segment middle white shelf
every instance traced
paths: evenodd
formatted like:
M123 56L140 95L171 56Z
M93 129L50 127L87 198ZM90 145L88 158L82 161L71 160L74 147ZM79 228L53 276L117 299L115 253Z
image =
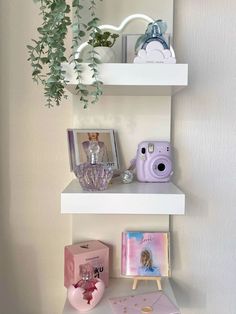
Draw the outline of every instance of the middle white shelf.
M61 213L77 214L152 214L175 215L181 215L185 214L185 195L178 187L171 182L165 183L149 183L133 182L129 184L123 184L116 180L112 181L107 190L99 192L89 192L82 190L78 180L74 178L61 194Z

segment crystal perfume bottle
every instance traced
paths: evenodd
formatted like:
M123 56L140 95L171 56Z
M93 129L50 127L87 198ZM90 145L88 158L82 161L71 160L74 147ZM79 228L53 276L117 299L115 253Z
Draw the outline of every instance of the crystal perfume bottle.
M135 47L135 49L136 53L139 48L144 49L145 49L148 44L153 41L157 41L161 43L164 49L168 49L170 48L169 37L167 41L164 35L167 29L167 23L161 20L157 20L152 23L149 23L149 24L144 35L140 36L137 41Z
M88 263L80 266L80 274L82 278L74 285L69 286L67 293L69 302L73 307L81 312L85 312L90 310L98 304L102 297L104 292L105 286L102 280L98 278L94 278L93 266Z
M99 191L107 189L109 183L112 177L113 173L112 168L101 162L101 158L102 154L101 149L97 141L90 141L89 144L88 151L87 162L80 165L76 167L74 171L83 189L89 191Z

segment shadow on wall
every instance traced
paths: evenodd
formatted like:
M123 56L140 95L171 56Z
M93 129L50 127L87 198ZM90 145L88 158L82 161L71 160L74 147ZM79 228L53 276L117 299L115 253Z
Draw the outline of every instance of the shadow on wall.
M0 283L0 314L12 314L17 312L19 314L42 314L41 298L38 281L38 271L36 255L33 248L17 244L13 236L12 223L11 219L14 219L14 213L11 207L11 190L12 186L11 184L14 179L11 172L12 171L10 162L12 158L10 151L10 136L12 128L11 122L12 100L14 93L12 81L15 75L9 68L13 65L10 61L12 54L12 47L14 40L14 36L19 36L19 27L17 35L14 35L12 31L12 15L13 10L18 10L13 3L7 2L1 2L0 9L0 46L4 46L0 56L0 63L1 73L4 73L4 79L1 79L0 90L0 198L1 202L0 217ZM15 14L19 19L14 25L22 25L22 14ZM24 3L19 3L20 7ZM28 6L25 1L25 6Z
M207 230L207 226L199 225L202 220L207 221L209 214L209 203L195 193L185 192L186 200L186 216L176 217L170 220L171 240L171 267L173 271L171 281L175 296L182 313L185 314L206 313L207 303L207 269L208 261L207 263L208 254L204 248L203 243L207 243L207 233L202 230ZM191 231L184 228L180 231L176 228L175 223L177 219L180 220L184 219L186 224L193 220L196 226ZM194 269L193 265L198 267L198 270ZM183 251L183 242L185 246ZM191 211L187 212L189 208Z
M186 215L184 218L185 221L186 216L190 218L207 218L209 215L209 208L210 204L208 200L205 196L208 190L208 186L201 189L201 193L199 193L199 187L203 186L202 183L205 173L199 167L199 174L201 170L202 172L202 177L196 179L194 171L198 167L197 165L202 163L202 161L197 159L193 164L190 153L191 153L191 147L186 144L185 152L181 151L182 147L175 147L174 141L172 141L173 145L172 149L173 149L174 170L174 174L172 180L182 190L185 195L185 207ZM185 163L182 162L181 157L183 153L190 157L185 159ZM188 171L187 176L184 177L185 167ZM191 207L191 211L187 210ZM191 179L194 177L194 181ZM174 217L172 220L174 221Z
M175 296L178 304L181 309L188 309L192 310L193 308L198 310L202 313L200 309L204 310L206 307L207 298L206 291L206 278L204 266L204 258L201 259L201 241L202 240L198 241L199 236L197 234L193 245L196 252L199 252L199 257L201 261L199 264L199 268L202 269L202 276L199 276L195 273L191 273L192 270L189 264L193 264L192 255L185 252L185 255L183 254L182 249L182 244L179 235L178 231L176 232L173 231L171 234L171 268L173 271L171 281ZM188 277L188 280L186 280L186 276L181 279L181 273L183 272L183 268ZM186 238L191 235L185 233ZM186 250L190 253L190 248ZM187 311L182 313L188 313ZM199 283L200 285L201 288L199 288ZM176 280L173 278L177 278Z
M175 293L176 299L178 300L178 304L181 309L190 309L191 313L193 308L198 309L201 313L201 309L206 309L207 300L207 296L204 289L200 290L196 287L194 286L194 282L187 284L184 281L178 280L178 282L172 279L170 280ZM186 310L184 313L188 313Z
M13 303L12 307L14 308L14 311L9 310L8 313L6 309L10 309L6 306L4 313L7 314L11 314L17 310L18 314L42 314L42 297L39 284L39 272L36 254L35 249L29 246L25 246L14 244L11 249L9 256L8 274L7 275L9 278L9 290L11 293L8 300L9 304Z
M12 313L15 311L11 311L14 307L14 300L11 300L11 291L9 285L9 278L12 274L11 270L9 267L9 261L11 261L9 252L11 247L11 237L9 217L10 199L10 168L9 161L10 157L9 148L9 132L10 128L9 117L9 100L10 96L8 91L10 85L10 74L8 70L10 56L9 58L10 34L8 30L10 26L9 15L9 8L7 3L0 2L0 46L5 48L1 49L0 60L1 75L4 73L4 80L1 76L0 88L0 198L1 202L0 215L0 286L0 313L3 309L5 314ZM8 313L4 309L8 309Z

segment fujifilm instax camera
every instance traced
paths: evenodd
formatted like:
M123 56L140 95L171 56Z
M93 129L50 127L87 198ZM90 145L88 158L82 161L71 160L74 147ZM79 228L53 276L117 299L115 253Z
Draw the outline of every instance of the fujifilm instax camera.
M171 151L170 142L150 141L142 141L138 146L136 160L136 169L137 179L142 182L168 182L173 172L172 168Z

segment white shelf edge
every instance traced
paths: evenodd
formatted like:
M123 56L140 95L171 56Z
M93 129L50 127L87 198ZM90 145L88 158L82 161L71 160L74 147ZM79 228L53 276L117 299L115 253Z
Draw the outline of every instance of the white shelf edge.
M114 279L110 279L109 287L105 291L103 298L99 304L92 310L88 313L95 314L112 314L112 311L108 302L108 298L125 296L141 294L151 292L157 291L156 283L151 281L144 281L140 282L136 290L132 290L132 279L112 278ZM176 306L178 307L169 279L165 278L163 281L163 291ZM68 300L66 300L62 314L78 314L78 311L73 308L69 303Z
M156 95L163 96L170 96L188 85L188 64L144 64L122 63L105 63L100 65L99 66L99 74L100 78L103 82L103 89L104 95L135 95L152 96ZM76 90L75 88L77 83L76 76L72 64L64 64L64 68L66 72L66 80L68 81L67 88L71 93L76 94ZM86 85L91 85L93 81L91 75L91 71L87 64L83 64L83 83Z
M146 214L175 215L181 215L185 214L185 194L177 188L172 182L165 183L147 183L133 182L130 184L124 184L115 182L109 186L108 190L100 192L89 192L83 191L77 179L73 179L61 194L61 213L66 214Z

